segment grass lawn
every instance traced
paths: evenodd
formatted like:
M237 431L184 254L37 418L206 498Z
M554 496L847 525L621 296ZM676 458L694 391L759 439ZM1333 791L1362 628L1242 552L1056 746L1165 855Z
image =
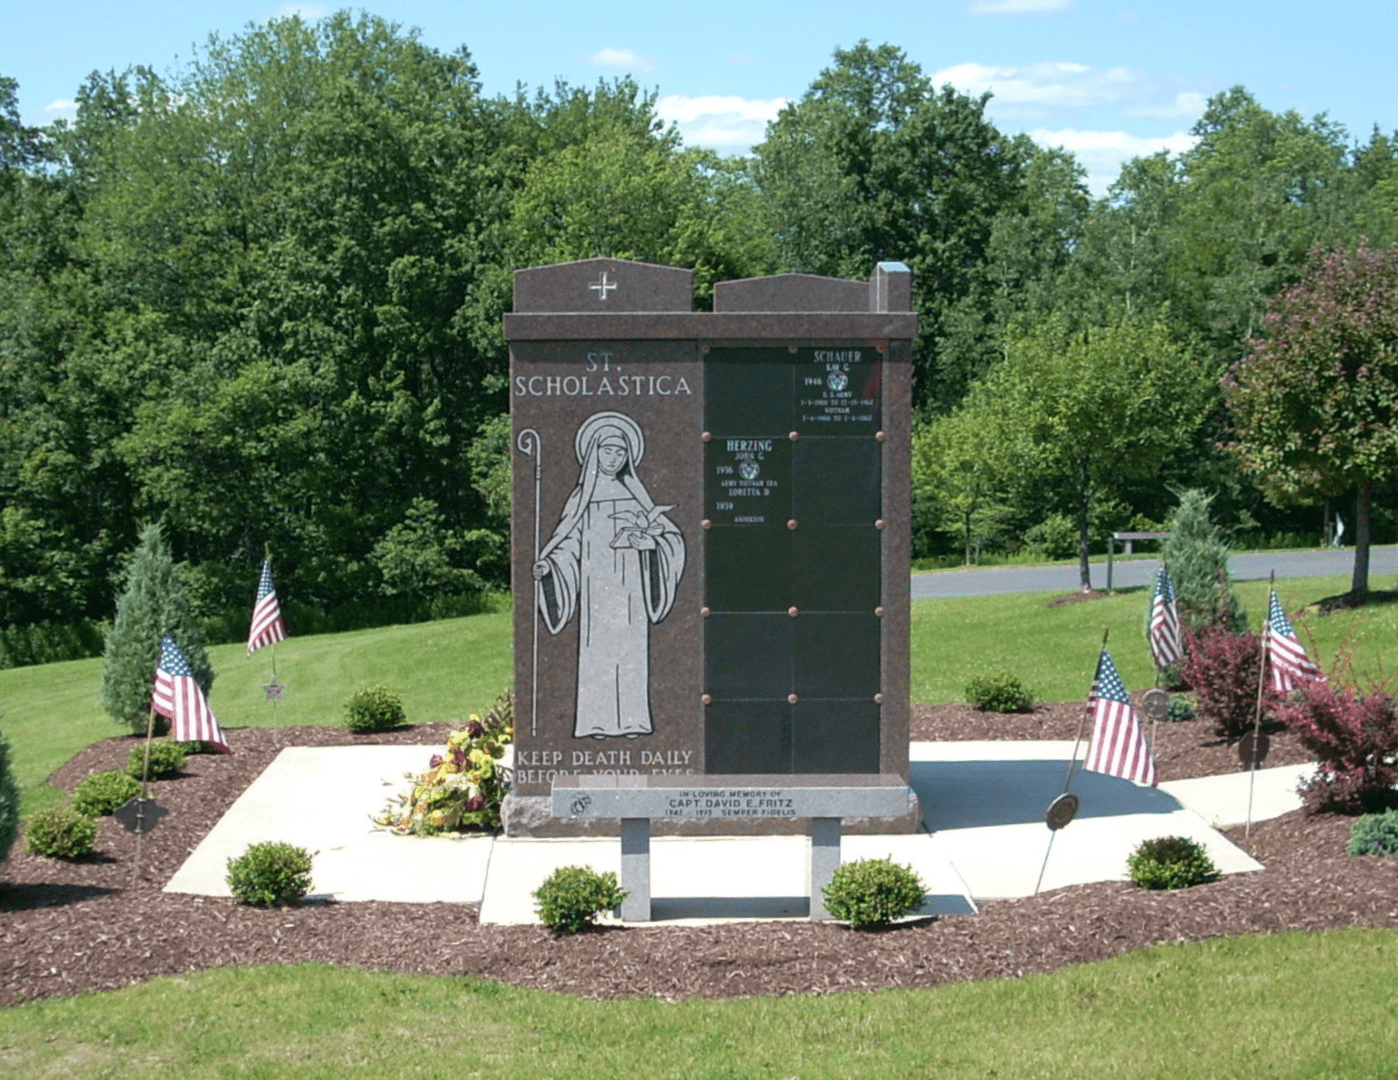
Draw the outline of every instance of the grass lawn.
M968 678L989 671L1005 671L1017 676L1044 701L1087 699L1104 630L1109 630L1108 648L1128 688L1135 689L1153 684L1154 672L1144 632L1151 593L1145 586L1119 590L1104 598L1049 607L1049 602L1062 594L1032 593L913 601L911 700L930 702L962 701ZM1334 669L1337 650L1345 645L1354 652L1356 672L1371 678L1398 667L1398 605L1388 604L1334 614L1293 619L1299 639L1327 672ZM1277 583L1278 596L1289 612L1320 599L1348 591L1348 576L1280 579ZM1264 580L1238 583L1235 587L1255 631L1266 613L1268 585Z
M844 1080L848 1078L1072 1077L1082 1079L1287 1077L1328 1080L1392 1077L1398 1038L1398 932L1383 929L1222 939L1153 948L1043 976L956 985L930 990L669 1003L652 999L601 1002L460 979L428 978L315 966L221 969L178 978L161 978L125 990L0 1009L0 1072L17 1077L197 1078L494 1077L594 1080L670 1078Z
M271 651L266 647L248 658L244 644L217 645L209 650L217 675L209 701L224 728L342 723L345 699L363 687L383 682L402 695L409 722L449 720L485 710L513 681L509 612L338 634L293 638L276 645L277 678L288 688L274 711L261 688L271 676ZM104 713L99 702L103 661L94 659L0 671L0 730L10 742L16 780L23 793L25 814L66 797L43 781L86 744L126 732Z

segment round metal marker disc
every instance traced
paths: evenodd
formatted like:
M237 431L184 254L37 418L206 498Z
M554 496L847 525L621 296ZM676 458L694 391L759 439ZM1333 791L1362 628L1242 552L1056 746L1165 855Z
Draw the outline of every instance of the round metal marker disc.
M1168 691L1158 688L1149 689L1143 696L1142 705L1144 714L1148 719L1157 721L1166 719L1169 711L1170 697Z
M1251 732L1240 738L1238 746L1240 760L1244 769L1252 769L1254 762L1254 736ZM1266 758L1270 748L1270 737L1264 732L1258 732L1256 736L1256 762L1259 766Z
M1046 823L1053 832L1067 825L1073 820L1080 805L1080 801L1077 795L1072 793L1064 793L1056 798L1049 806L1046 817Z
M144 835L152 831L163 817L170 812L151 797L134 796L113 812L113 816L127 831Z

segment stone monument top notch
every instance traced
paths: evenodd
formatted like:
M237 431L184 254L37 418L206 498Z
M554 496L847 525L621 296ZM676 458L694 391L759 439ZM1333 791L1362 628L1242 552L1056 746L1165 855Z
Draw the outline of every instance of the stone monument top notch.
M612 258L594 258L567 263L521 269L514 272L513 305L515 312L576 313L688 312L692 310L692 270Z

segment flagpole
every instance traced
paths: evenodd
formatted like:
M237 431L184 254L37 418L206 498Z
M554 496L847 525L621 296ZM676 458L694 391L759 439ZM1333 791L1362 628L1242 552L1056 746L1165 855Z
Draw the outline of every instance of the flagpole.
M156 712L153 695L149 706L148 719L143 762L141 799L143 800L149 796L149 768L151 749ZM144 809L144 801L138 805L137 824L132 882L133 889L137 884L139 879L139 869L141 850L141 828ZM160 641L163 641L166 631L162 628ZM159 648L157 654L157 669L159 665Z
M1063 791L1059 798L1069 793L1078 751L1087 717L1091 711L1093 691L1090 691L1089 696L1084 706L1068 768ZM1051 828L1050 839L1036 883L1034 894L1039 894L1057 830ZM1103 634L1101 646L1093 680L1093 689L1095 689L1101 666L1101 655L1105 650L1110 628L1106 627Z
M1245 840L1249 839L1257 763L1260 726L1268 650L1268 642L1271 631L1270 606L1271 596L1274 590L1275 570L1273 569L1269 576L1268 616L1264 616L1263 632L1260 644L1259 671L1259 685L1257 697L1254 728L1252 735L1252 749L1249 774L1249 787L1247 813L1245 828Z

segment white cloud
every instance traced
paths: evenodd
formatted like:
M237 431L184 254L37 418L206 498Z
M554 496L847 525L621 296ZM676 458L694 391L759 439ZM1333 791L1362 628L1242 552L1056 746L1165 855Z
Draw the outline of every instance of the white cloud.
M1181 153L1193 147L1198 140L1183 130L1165 136L1140 136L1119 130L1084 130L1072 128L1055 129L1037 128L1026 132L1034 141L1045 147L1061 147L1072 152L1088 173L1088 185L1094 196L1101 197L1118 177L1123 164L1134 157L1149 156L1164 150L1173 155Z
M75 116L76 110L76 101L69 99L58 99L45 106L42 111L46 114L56 114L66 117L71 117Z
M288 2L284 3L267 13L263 18L264 23L273 19L288 18L299 15L304 22L313 22L330 14L332 9L329 5L310 3Z
M677 124L687 145L710 147L723 153L747 153L751 147L764 140L766 126L788 102L787 98L749 99L737 96L705 96L665 95L657 101L657 112L663 120Z
M596 66L624 69L628 71L651 72L660 66L659 60L644 56L629 48L616 48L607 46L584 58L585 63Z
M971 61L944 68L931 76L935 85L947 83L972 96L988 91L993 95L988 107L997 122L1054 124L1068 120L1067 114L1077 110L1109 108L1120 116L1177 122L1201 115L1207 103L1206 95L1196 90L1181 90L1177 81L1125 67L1098 69L1069 61L1040 61L1020 66L992 65Z
M973 0L967 10L969 15L1010 15L1060 12L1069 10L1076 6L1076 0Z
M1184 118L1195 118L1201 116L1207 107L1207 94L1190 91L1182 91L1175 94L1174 100L1169 103L1128 107L1122 110L1125 115L1165 120L1174 120Z
M993 105L998 108L1019 107L1041 112L1046 109L1087 107L1118 103L1143 79L1140 75L1122 67L1098 70L1072 62L1039 61L1022 67L993 66L969 62L942 69L931 76L935 85L949 83L965 93L977 95L988 90L993 94Z

